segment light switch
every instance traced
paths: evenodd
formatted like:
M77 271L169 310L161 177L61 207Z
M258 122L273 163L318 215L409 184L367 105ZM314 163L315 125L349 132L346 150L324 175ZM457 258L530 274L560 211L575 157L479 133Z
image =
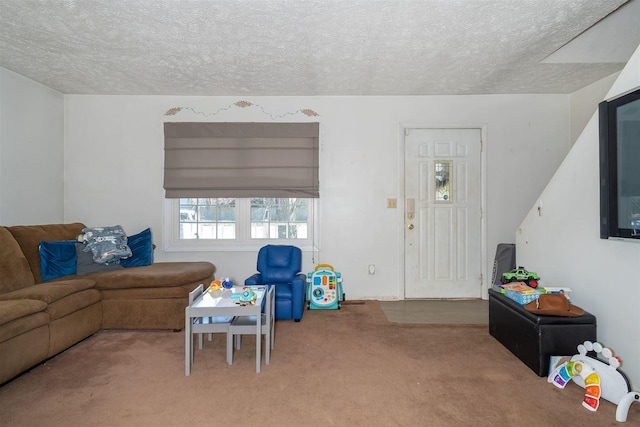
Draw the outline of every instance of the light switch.
M387 208L397 208L397 199L395 198L391 198L387 199Z

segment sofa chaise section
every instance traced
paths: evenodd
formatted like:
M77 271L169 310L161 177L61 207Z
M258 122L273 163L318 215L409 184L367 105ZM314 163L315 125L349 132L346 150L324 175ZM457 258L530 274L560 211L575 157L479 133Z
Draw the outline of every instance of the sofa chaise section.
M98 273L93 273L81 276L94 280L102 296L103 320L102 329L168 329L179 330L184 327L184 309L188 304L188 293L201 283L211 283L214 275L214 265L208 262L163 262L150 265Z

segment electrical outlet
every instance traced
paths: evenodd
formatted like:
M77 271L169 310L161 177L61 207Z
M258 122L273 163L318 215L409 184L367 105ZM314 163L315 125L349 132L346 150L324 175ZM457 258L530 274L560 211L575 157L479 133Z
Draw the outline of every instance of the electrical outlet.
M370 264L368 267L368 271L369 275L374 275L376 269L374 264Z
M395 198L388 198L387 201L387 208L397 208L397 199Z

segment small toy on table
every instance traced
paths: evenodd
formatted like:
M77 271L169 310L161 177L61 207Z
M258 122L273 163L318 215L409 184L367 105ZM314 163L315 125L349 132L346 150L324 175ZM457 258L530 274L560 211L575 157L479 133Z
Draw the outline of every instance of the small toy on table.
M254 305L257 298L256 293L249 287L242 287L243 292L239 293L234 293L230 295L231 298L236 299L236 304L243 305Z
M219 280L213 280L210 284L209 290L212 291L216 291L220 290L222 286L222 282Z

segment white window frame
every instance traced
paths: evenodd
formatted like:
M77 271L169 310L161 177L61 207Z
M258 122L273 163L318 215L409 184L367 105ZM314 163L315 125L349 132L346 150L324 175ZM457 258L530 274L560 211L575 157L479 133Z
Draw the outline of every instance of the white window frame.
M163 216L163 247L165 252L230 251L255 251L267 244L288 244L297 246L303 251L311 251L319 249L319 228L318 224L319 212L319 199L309 199L308 214L308 229L311 231L306 239L250 239L250 203L236 203L236 239L179 239L179 199L164 199Z

